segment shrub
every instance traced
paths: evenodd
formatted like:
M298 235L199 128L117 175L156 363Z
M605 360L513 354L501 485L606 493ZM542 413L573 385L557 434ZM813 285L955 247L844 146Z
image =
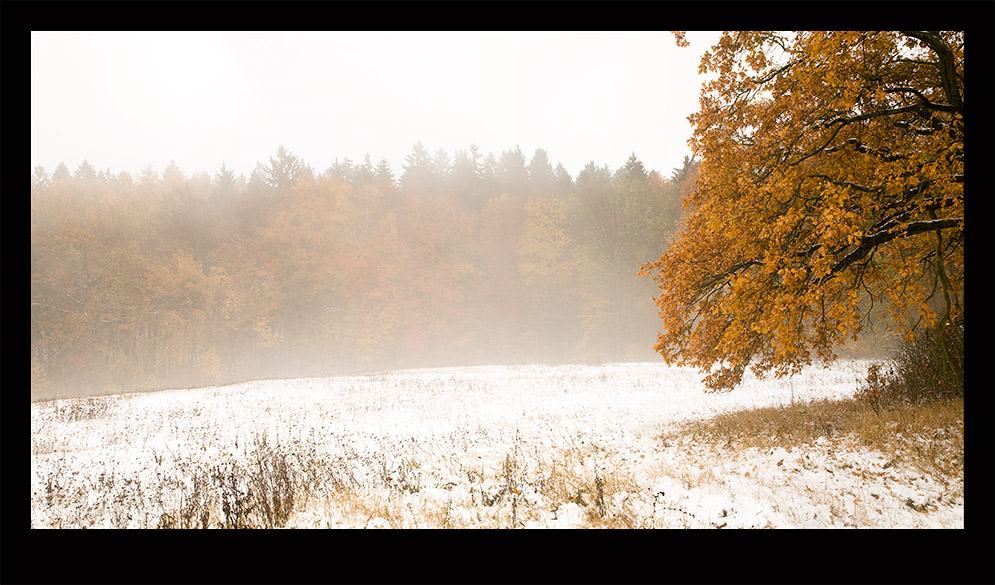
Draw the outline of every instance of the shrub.
M914 402L928 401L963 395L964 323L962 318L927 330L913 341L902 345L895 360L897 366L896 373L904 385L910 400Z
M868 367L866 379L857 397L877 411L897 400L904 403L907 392L901 386L901 382L890 368L882 370L882 364L873 364Z
M253 448L245 465L232 460L226 460L209 467L199 467L195 464L181 465L182 474L192 478L192 483L178 482L172 492L178 494L179 506L162 512L158 524L158 528L198 528L217 527L230 529L253 528L273 528L285 526L299 502L299 492L306 491L307 486L298 485L295 479L300 472L287 448L272 444L265 435L256 434L253 440Z
M294 472L286 452L278 446L269 445L265 435L255 437L254 451L251 456L251 468L249 472L249 484L255 497L256 509L265 528L281 527L285 524L294 508L295 498Z
M926 330L912 341L903 343L885 369L878 363L869 367L867 378L860 394L861 398L876 409L887 408L902 402L916 404L963 396L964 392L963 384L964 328L963 320L959 319Z
M192 477L192 487L181 490L179 494L180 503L177 509L164 511L160 516L157 528L164 529L186 529L201 528L205 529L210 527L212 518L213 499L210 487L210 479L201 473L195 473Z
M248 484L245 471L237 466L231 461L226 461L212 468L212 478L219 491L219 498L221 502L221 512L220 527L227 529L238 529L254 527L252 516L255 510L254 494Z
M56 417L63 422L73 422L93 420L109 416L112 411L112 404L109 399L98 397L88 397L63 401L55 404Z

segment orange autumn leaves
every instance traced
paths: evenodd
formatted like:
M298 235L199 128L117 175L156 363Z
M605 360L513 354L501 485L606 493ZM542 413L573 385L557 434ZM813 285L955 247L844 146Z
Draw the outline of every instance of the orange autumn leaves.
M831 361L835 345L860 333L874 311L886 306L902 332L963 316L963 35L959 32L856 32L727 32L702 59L701 72L707 75L698 112L689 117L696 127L690 144L702 161L696 190L684 198L689 213L674 244L655 262L644 264L643 274L652 274L662 291L656 300L664 327L655 348L668 362L694 366L710 372L705 381L713 389L731 388L739 383L748 364L757 373L789 374L817 358Z

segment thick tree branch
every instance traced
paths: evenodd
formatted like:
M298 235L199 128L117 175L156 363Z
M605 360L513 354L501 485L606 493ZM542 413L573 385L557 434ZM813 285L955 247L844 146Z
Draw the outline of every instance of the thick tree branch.
M877 247L894 239L908 237L926 232L959 227L963 225L963 218L951 218L913 222L901 229L894 230L890 229L877 232L861 239L860 243L849 253L834 264L831 268L829 273L820 279L819 284L824 283L854 263L862 259Z
M926 212L940 209L956 204L962 200L958 197L924 199L917 202L901 201L906 206L883 218L874 224L869 230L873 234L862 238L857 248L864 244L866 240L880 237L884 234L894 231L893 236L876 243L868 243L872 247L898 237L904 237L937 228L920 229L925 222L912 222L906 227L914 230L908 233L902 230L895 230L896 226L915 212ZM793 256L797 258L809 258L817 251L825 247L823 243L816 243L803 250L794 252ZM829 255L837 255L849 246L843 245L829 251ZM950 221L963 222L963 218L951 218ZM848 265L861 258L855 258L846 263ZM916 189L911 187L907 194ZM842 265L839 270L845 269ZM894 205L889 207L894 209Z
M838 116L821 124L825 128L829 128L837 124L845 126L857 122L884 116L888 116L905 113L916 112L922 109L922 104L916 104L908 106L875 111L850 117Z
M827 181L832 184L839 186L847 187L865 193L880 193L885 189L884 186L880 185L869 187L848 181L837 180L823 174L813 174L809 177L816 178L820 178Z
M879 157L886 162L892 162L906 158L902 153L892 154L888 148L882 147L876 149L872 149L865 144L859 141L855 138L850 138L842 145L824 150L826 153L830 153L839 151L843 149L845 145L853 146L855 150L864 154L868 154Z
M936 65L939 69L942 85L948 101L952 108L963 116L964 112L963 99L956 81L957 76L955 59L953 52L940 35L932 31L900 31L906 35L917 39L922 42L937 55L939 61Z
M935 132L949 127L950 126L935 118L934 117L929 127L917 127L906 121L895 121L893 126L909 130L920 136L926 136L934 134Z
M762 261L756 259L752 259L739 262L722 272L715 274L711 274L695 283L693 289L702 293L707 291L711 291L716 283L724 280L735 273L750 267L762 265Z

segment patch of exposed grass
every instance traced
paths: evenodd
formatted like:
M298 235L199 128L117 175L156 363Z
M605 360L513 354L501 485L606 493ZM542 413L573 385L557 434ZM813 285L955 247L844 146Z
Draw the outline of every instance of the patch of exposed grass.
M593 528L631 528L637 525L634 512L625 497L628 493L638 491L635 481L626 471L614 465L598 464L593 456L589 456L583 465L569 465L570 456L566 455L564 459L547 466L545 472L530 480L545 502L558 506L569 503L580 505L586 510L585 526Z
M890 455L895 461L903 461L924 471L947 476L963 475L963 436L964 402L962 397L916 404L896 403L887 408L870 405L861 398L813 401L808 403L755 409L722 414L710 419L686 423L678 426L663 436L664 440L688 435L730 448L749 448L794 447L813 442L820 437L854 436L863 445Z

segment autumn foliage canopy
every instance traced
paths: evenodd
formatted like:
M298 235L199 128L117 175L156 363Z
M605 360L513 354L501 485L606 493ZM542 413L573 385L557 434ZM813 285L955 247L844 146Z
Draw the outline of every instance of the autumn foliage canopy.
M684 198L688 213L676 240L658 261L643 265L643 274L654 276L661 292L656 300L664 328L654 348L669 362L702 368L708 387L725 390L739 384L748 365L758 376L772 370L779 376L796 372L815 357L830 362L835 345L858 335L878 310L887 307L890 319L908 340L921 330L963 321L964 40L961 32L860 32L727 32L703 58L699 71L708 77L701 94L699 111L689 118L696 127L690 145L702 162L696 190Z
M682 211L679 194L695 164L690 160L669 179L646 169L634 155L618 170L589 163L573 178L541 148L530 159L517 147L486 156L473 145L450 156L441 148L432 157L419 141L396 178L386 160L338 161L320 173L283 146L247 178L222 165L213 178L203 171L187 176L172 162L161 173L151 166L137 174L96 170L85 159L73 173L62 163L51 174L36 166L31 185L31 358L33 399L227 383L269 377L322 376L400 368L491 363L633 360L651 359L656 330L653 282L636 274L636 268L664 248Z

